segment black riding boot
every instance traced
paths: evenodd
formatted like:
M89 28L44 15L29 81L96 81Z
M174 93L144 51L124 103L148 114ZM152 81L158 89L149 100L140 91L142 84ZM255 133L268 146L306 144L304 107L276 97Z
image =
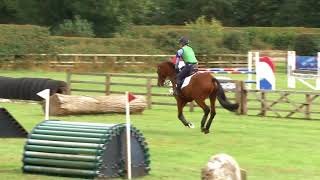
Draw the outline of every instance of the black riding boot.
M177 96L181 94L181 92L182 80L178 77L180 76L177 76L176 87L175 86L173 95L177 95Z
M177 83L176 87L175 87L173 95L179 96L181 93L181 86L182 86L180 82L179 84Z

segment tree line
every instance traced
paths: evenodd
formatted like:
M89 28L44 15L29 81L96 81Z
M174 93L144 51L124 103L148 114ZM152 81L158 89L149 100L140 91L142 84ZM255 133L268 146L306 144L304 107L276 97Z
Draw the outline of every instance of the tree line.
M196 0L103 0L7 0L0 0L0 24L32 24L50 27L52 32L58 32L60 28L68 28L74 21L78 22L80 29L92 28L93 34L98 37L107 37L112 35L113 33L122 31L131 25L181 25L193 21L202 16L206 17L208 20L214 18L218 20L225 26L292 26L315 27L320 27L320 0L259 0Z

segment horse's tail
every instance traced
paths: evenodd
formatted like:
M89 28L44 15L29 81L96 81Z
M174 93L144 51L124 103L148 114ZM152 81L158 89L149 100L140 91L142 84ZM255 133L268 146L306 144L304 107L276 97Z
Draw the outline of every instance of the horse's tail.
M230 111L236 111L238 109L239 105L240 104L236 103L234 104L229 102L220 83L217 79L213 77L212 79L213 83L216 83L217 85L217 98L219 102L222 106L224 108Z

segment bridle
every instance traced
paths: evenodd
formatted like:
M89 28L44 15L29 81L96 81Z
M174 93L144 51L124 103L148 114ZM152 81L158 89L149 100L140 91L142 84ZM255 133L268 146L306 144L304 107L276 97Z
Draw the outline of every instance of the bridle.
M171 83L172 79L169 78L173 78L168 76L166 77L165 78L165 79L160 76L162 74L159 74L160 70L160 67L158 67L158 72L157 70L158 76L159 77L163 78L160 80L162 81L163 79L163 87L167 87L171 88L172 86L172 81Z

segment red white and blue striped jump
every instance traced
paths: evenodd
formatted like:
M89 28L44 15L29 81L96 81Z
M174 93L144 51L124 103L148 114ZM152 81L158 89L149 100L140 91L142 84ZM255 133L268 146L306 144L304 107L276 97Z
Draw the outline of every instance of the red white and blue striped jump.
M198 68L205 71L249 71L249 69L247 68Z
M198 71L205 72L209 72L215 74L256 74L256 72L254 71L206 71L200 70Z
M256 81L254 80L246 80L245 83L249 83L256 84Z
M254 80L246 80L243 82L250 84L256 84L256 81ZM230 81L229 80L219 79L218 79L220 83L230 83ZM231 83L232 83L232 82L231 81Z

